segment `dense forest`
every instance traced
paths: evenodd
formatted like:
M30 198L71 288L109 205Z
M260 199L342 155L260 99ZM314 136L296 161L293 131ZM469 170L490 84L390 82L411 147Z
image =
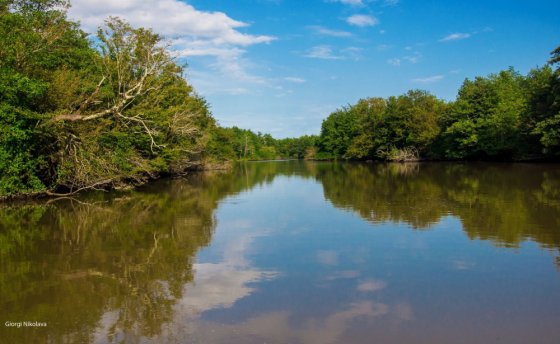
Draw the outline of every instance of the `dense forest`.
M197 95L183 75L184 67L175 60L163 37L148 29L134 28L119 18L109 18L93 38L81 30L79 24L68 20L66 14L69 4L67 0L0 0L0 196L19 194L70 193L86 188L123 186L141 183L159 176L183 173L188 170L221 166L225 161L288 158L303 158L315 144L315 137L276 140L267 135L237 128L222 128L217 125L204 99Z
M320 135L281 139L244 129L220 127L212 116L208 105L184 77L184 66L177 61L165 39L149 29L132 27L120 18L108 18L104 26L91 36L82 31L79 24L68 19L65 13L71 4L66 0L0 0L0 197L22 194L66 194L89 188L136 185L159 176L181 174L193 169L223 167L226 162L238 160L297 159L417 160L422 158L433 159L554 160L560 157L560 47L556 49L547 65L534 69L524 76L512 69L488 76L465 81L455 101L447 102L424 91L415 90L397 97L364 99L335 111L323 121Z
M31 193L61 189L72 192L83 188L139 182L163 173L176 173L202 164L206 158L204 145L216 124L204 100L196 94L182 75L183 68L175 62L162 37L147 29L134 28L118 18L109 18L94 38L88 37L76 23L68 20L65 13L69 5L66 0L2 0L0 4L0 194Z
M362 99L355 104L335 111L323 121L318 145L319 149L318 158L368 159L377 160L406 161L422 159L471 160L557 160L560 156L560 47L557 47L547 65L532 70L526 75L521 75L512 68L484 77L477 77L473 80L465 80L454 102L446 102L425 91L413 90L397 97Z
M236 127L230 128L216 127L212 136L206 147L208 154L215 158L229 160L263 160L286 159L296 159L315 158L315 148L318 144L318 136L306 135L296 138L275 139L269 134L256 133L247 129L241 129Z

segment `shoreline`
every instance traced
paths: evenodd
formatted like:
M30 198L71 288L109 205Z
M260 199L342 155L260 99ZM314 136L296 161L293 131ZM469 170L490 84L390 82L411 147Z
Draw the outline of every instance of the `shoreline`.
M145 175L132 179L110 180L97 183L97 184L66 193L59 193L52 191L47 191L0 196L0 206L5 205L11 202L27 202L43 200L50 200L62 198L69 198L80 194L84 192L94 190L107 192L133 190L155 181L167 178L177 178L193 174L194 173L231 170L233 165L239 163L285 162L292 161L327 162L360 163L367 164L414 164L437 163L478 164L527 164L531 165L552 164L560 164L558 160L456 160L434 159L424 159L405 161L362 160L353 159L280 159L227 161L219 163L211 163L195 167L179 173L162 173L155 176Z
M84 192L93 190L109 192L112 191L119 191L132 190L155 181L167 178L176 178L199 172L214 171L224 171L232 168L231 162L227 161L220 163L209 163L185 170L181 172L173 173L168 172L155 175L151 175L147 174L131 178L116 179L99 182L90 186L83 187L77 190L64 193L59 193L51 190L38 192L13 194L13 195L0 196L0 206L10 202L28 202L38 200L50 200L60 198L67 198L72 197Z

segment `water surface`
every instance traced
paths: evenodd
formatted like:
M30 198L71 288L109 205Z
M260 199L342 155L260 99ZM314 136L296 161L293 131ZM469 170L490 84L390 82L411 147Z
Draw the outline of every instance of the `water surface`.
M162 180L135 191L85 194L73 199L59 199L37 204L0 205L0 342L25 343L560 343L560 165L426 163L402 164L319 163L290 161L243 164L228 172L195 174L185 179ZM36 321L48 323L44 328L6 326L6 322Z

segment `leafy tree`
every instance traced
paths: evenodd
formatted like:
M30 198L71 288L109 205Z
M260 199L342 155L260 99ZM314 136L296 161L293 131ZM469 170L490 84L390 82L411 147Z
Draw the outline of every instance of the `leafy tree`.
M328 117L323 123L321 134L321 149L349 159L401 159L400 155L407 152L415 152L413 156L426 153L428 149L439 132L438 119L446 104L427 92L415 90L398 97L362 99L355 105L339 110Z
M558 157L560 154L560 61L560 46L551 53L552 57L549 61L549 65L543 68L541 74L545 74L535 88L533 88L533 93L531 99L531 115L537 122L532 133L538 136L543 147L543 152L548 155ZM552 67L557 67L553 72Z
M482 158L486 157L509 158L513 157L520 142L520 130L521 120L527 106L524 85L524 78L511 68L497 74L493 74L486 78L478 77L473 81L466 79L462 86L456 101L442 119L443 131L443 138L445 142L445 156L449 158Z
M359 122L358 113L351 107L347 107L338 110L330 115L322 122L321 133L319 144L322 151L329 152L335 157L343 157L347 152L353 139L359 132Z
M118 18L109 18L105 26L98 31L97 40L91 41L75 22L68 21L66 17L67 2L56 0L2 1L0 24L0 195L54 190L62 188L72 191L105 184L137 183L164 173L181 173L188 169L197 168L208 158L204 149L210 133L216 125L204 100L195 94L192 88L183 77L183 68L175 63L161 37L150 30L132 27Z
M58 148L56 143L57 131L43 126L57 106L50 93L53 77L57 71L86 69L92 53L85 35L75 23L67 21L64 9L66 1L2 1L0 8L0 105L0 194L21 193L40 191L48 187L55 173L52 158Z

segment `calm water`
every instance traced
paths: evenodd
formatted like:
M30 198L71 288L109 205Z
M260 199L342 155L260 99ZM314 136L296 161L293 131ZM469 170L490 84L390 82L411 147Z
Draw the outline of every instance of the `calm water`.
M410 165L290 162L240 164L232 172L196 174L186 179L164 180L132 192L95 193L38 204L0 206L0 343L450 343L560 343L560 165L414 163ZM38 321L48 325L40 328L6 326L6 322Z

